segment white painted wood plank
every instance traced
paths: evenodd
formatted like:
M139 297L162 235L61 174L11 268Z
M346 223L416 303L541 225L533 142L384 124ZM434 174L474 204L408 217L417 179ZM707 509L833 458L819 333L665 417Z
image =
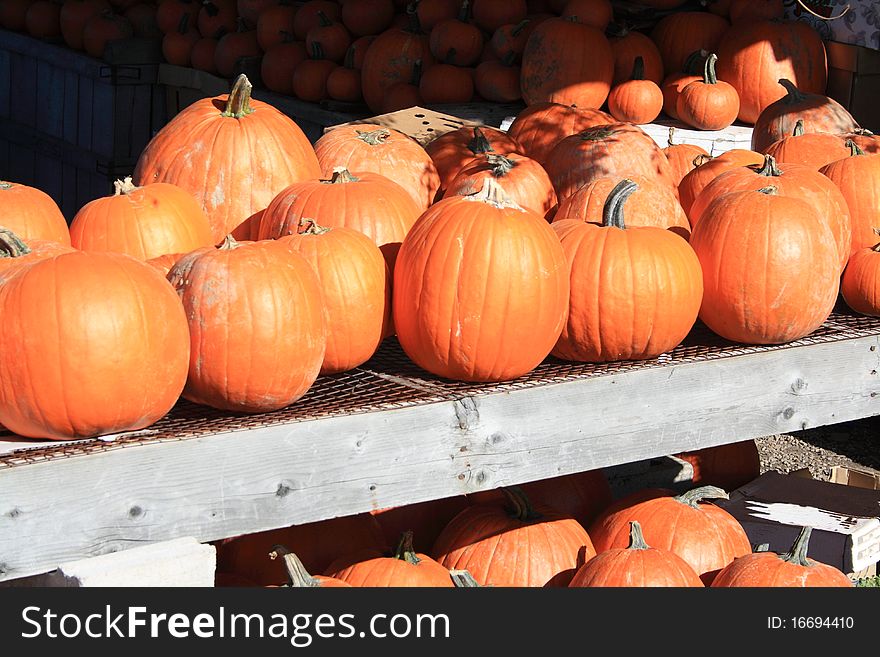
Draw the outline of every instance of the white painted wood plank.
M713 157L732 149L751 149L752 127L740 124L734 124L722 130L714 131L708 131L696 130L679 121L663 116L651 124L641 124L639 127L649 134L662 149L668 145L668 137L669 127L675 127L674 143L679 144L683 143L701 146Z
M672 366L641 369L575 381L401 409L330 418L154 445L147 444L51 462L12 467L0 472L0 580L49 571L64 562L182 536L193 536L203 541L539 479L730 442L879 414L880 335Z

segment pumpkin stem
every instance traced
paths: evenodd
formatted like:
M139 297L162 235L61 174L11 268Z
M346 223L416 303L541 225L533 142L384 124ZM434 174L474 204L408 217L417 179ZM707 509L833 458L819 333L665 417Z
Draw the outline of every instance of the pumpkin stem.
M502 155L494 153L487 153L486 158L488 163L492 169L492 174L496 177L502 177L510 173L516 165L516 163L510 159Z
M505 66L509 67L514 65L518 56L516 52L512 51L508 51L501 60L501 63Z
M715 68L715 64L718 59L716 53L711 53L705 61L703 75L703 82L706 84L717 84L717 77Z
M457 51L453 46L448 51L444 59L443 64L454 65L454 61Z
M630 541L627 549L632 550L646 550L651 549L644 540L643 531L638 521L630 521Z
M473 201L478 201L490 204L499 209L517 209L522 210L522 208L509 197L498 182L493 176L484 180L482 188L480 191L462 197L463 199Z
M218 246L218 250L231 250L241 246L239 242L235 240L232 234L228 234L224 239L222 243Z
M333 23L329 18L322 10L317 10L317 14L321 27L330 27Z
M331 184L340 184L358 182L360 179L353 175L346 167L342 166L343 167L334 167L332 176L329 182Z
M423 71L423 62L420 57L413 62L413 67L411 79L411 84L416 87L420 86L420 82L422 77Z
M876 235L880 236L880 228L874 227L873 229L872 227L872 232ZM873 247L872 248L873 251L880 253L880 242Z
M603 226L608 227L616 227L621 229L625 229L624 215L623 206L630 195L638 189L638 185L634 181L627 179L623 179L614 187L607 197L603 210Z
M636 56L633 66L631 77L632 80L644 80L644 61L642 56Z
M221 116L239 119L255 111L250 107L250 102L253 86L245 74L240 74L237 78L232 88L228 97L225 109Z
M115 197L123 194L127 195L138 189L133 183L131 176L127 176L122 181L118 180L114 181Z
M710 499L729 499L728 493L719 487L711 486L702 486L686 492L674 498L678 502L685 504L693 508L698 508L698 504L701 500Z
M453 582L455 588L481 587L481 586L467 569L460 570L450 570L450 576Z
M774 196L778 194L778 189L776 186L770 185L755 191L763 194L768 195Z
M701 153L694 158L693 163L695 167L698 167L713 159L713 157L707 154Z
M8 190L13 188L14 184L10 182L0 180L0 190Z
M667 147L671 147L675 145L673 142L674 132L675 132L675 128L674 126L670 126L668 130L667 145Z
M709 54L707 50L700 49L690 54L685 61L684 72L690 75L694 75L698 74L703 66L705 60Z
M403 560L410 564L415 565L419 564L421 561L416 554L413 545L413 530L407 530L402 534L401 539L394 554L395 559Z
M851 139L847 139L845 144L850 150L850 156L864 155L864 152L858 145L855 141Z
M179 34L184 34L188 31L188 27L190 15L187 11L181 15L177 28Z
M507 498L508 504L508 512L511 517L522 522L526 522L541 519L542 515L534 510L525 492L518 486L502 487L501 490Z
M579 135L582 140L587 141L600 141L606 139L616 133L615 130L605 125L599 126L582 131Z
M418 2L410 2L406 8L406 12L409 24L407 30L408 31L414 34L422 34L422 27L418 16L417 9Z
M796 86L796 85L786 78L782 78L777 81L781 85L786 89L787 93L784 99L784 104L795 104L804 101L806 97Z
M852 133L861 136L874 136L874 134L871 130L863 128L857 128L852 131Z
M30 253L31 249L27 245L18 235L11 230L0 226L0 258L12 258L21 257Z
M279 33L281 36L283 43L292 43L295 39L295 35L291 32L284 30L280 30Z
M512 36L518 36L526 27L530 23L530 19L524 19L519 23L515 26L511 32Z
M315 219L307 218L302 218L298 223L297 230L297 234L302 235L321 235L329 232L332 228L321 226Z
M810 536L813 528L805 525L801 530L794 544L788 553L779 556L783 561L797 565L807 567L812 566L814 562L807 557Z
M316 60L320 60L324 59L324 52L323 47L321 43L317 41L313 41L311 47L311 59Z
M463 0L460 6L458 16L458 20L462 22L467 22L469 18L470 14L470 0Z
M473 130L473 138L468 142L468 147L474 155L495 152L491 144L479 127L475 127Z
M793 136L797 137L798 136L802 136L804 133L804 123L803 119L798 118L796 122L793 131Z
M274 560L281 556L283 559L288 579L287 587L304 588L311 588L320 587L320 582L310 574L297 556L283 545L275 545L269 555L270 559Z
M384 128L379 129L367 132L357 130L358 138L371 146L375 146L384 144L386 140L391 134L389 130Z
M761 166L756 172L757 174L768 177L777 177L783 175L775 159L772 155L765 155L763 164Z

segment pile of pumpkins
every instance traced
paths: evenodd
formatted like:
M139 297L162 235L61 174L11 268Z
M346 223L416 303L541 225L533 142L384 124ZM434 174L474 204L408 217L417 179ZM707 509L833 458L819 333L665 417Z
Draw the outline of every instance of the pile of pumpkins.
M663 10L662 18L647 32L631 29L610 0L311 0L303 3L286 0L143 0L0 0L0 27L27 32L42 39L61 39L71 47L100 58L108 42L133 36L161 38L165 61L232 79L244 61L259 61L260 80L267 89L315 103L326 99L367 105L375 115L419 105L452 104L474 101L539 103L550 102L608 111L618 121L650 123L662 112L697 129L719 130L738 119L751 125L766 105L782 96L776 81L786 77L807 93L825 93L827 71L824 44L816 32L804 22L783 20L783 0L715 0L702 11L672 11L685 0L643 0L640 4Z
M663 150L635 124L618 122L604 112L548 103L527 107L506 132L490 127L462 127L422 145L392 128L363 123L334 128L312 146L294 121L266 103L251 99L252 86L242 74L229 94L195 102L154 136L129 179L117 182L115 195L91 201L67 224L52 200L38 190L11 182L0 186L0 336L6 355L0 362L0 423L21 436L55 439L79 438L145 428L167 414L180 396L221 410L247 413L270 412L295 403L320 376L349 371L370 359L384 339L394 334L413 363L439 378L475 382L505 381L526 375L549 356L581 363L652 359L678 346L699 319L724 339L747 344L780 344L809 335L827 319L840 293L856 312L880 316L877 199L880 195L880 139L862 130L836 102L785 85L787 96L767 107L757 121L754 150L734 150L713 158L694 145L676 144Z
M702 483L681 494L665 489L642 489L616 500L602 471L596 470L510 487L257 533L217 541L217 586L364 587L460 587L464 586L547 587L852 587L852 581L835 567L807 558L811 529L805 526L788 552L780 554L753 545L737 519L712 501L729 496L723 489ZM721 447L728 458L756 452L753 441ZM737 471L735 482L746 483L754 473Z

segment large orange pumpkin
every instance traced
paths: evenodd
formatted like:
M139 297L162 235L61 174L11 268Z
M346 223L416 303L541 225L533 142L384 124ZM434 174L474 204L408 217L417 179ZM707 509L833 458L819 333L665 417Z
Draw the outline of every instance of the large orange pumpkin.
M565 138L596 126L612 123L614 119L607 113L594 109L582 109L577 107L555 103L539 103L530 106L521 111L508 129L507 134L519 143L522 153L546 166L548 156L557 143Z
M166 183L157 183L135 188L130 177L116 182L114 195L93 200L80 209L69 226L73 247L88 251L110 251L126 253L140 260L146 260L166 254L183 253L214 244L208 219L194 198L180 187Z
M229 237L221 248L198 249L179 260L167 275L180 296L189 323L191 339L189 373L183 395L187 400L225 410L254 413L280 409L301 398L318 377L326 346L326 330L320 284L310 265L303 257L275 241L237 243Z
M546 20L536 27L530 36L523 54L521 73L522 96L527 105L546 102L553 102L585 108L599 109L605 101L611 88L614 72L614 55L605 35L597 28L568 19L559 18Z
M835 184L845 199L851 222L852 233L851 250L852 254L862 249L875 246L877 242L876 228L880 228L880 153L865 154L853 139L846 142L850 150L850 156L839 159L826 165L820 169L821 173Z
M229 233L256 213L264 209L280 190L296 181L320 177L320 166L311 145L303 132L292 120L270 105L250 98L252 86L246 76L240 74L228 96L220 96L197 101L182 111L155 135L139 158L134 173L134 183L141 186L156 182L168 182L181 187L195 196L211 223L214 242L219 243Z
M756 191L734 192L720 196L707 207L691 235L691 243L701 262L704 278L704 295L699 317L711 330L732 341L750 344L779 344L802 338L817 329L828 317L836 301L839 287L840 259L834 236L813 207L803 200L778 194L773 186Z
M544 218L511 202L495 179L487 179L480 194L442 199L419 218L403 242L394 272L393 305L394 321L402 348L416 364L437 376L470 381L498 381L516 378L531 371L548 355L563 326L567 314L568 292L567 268L561 246Z
M403 535L397 548L392 556L378 556L353 563L337 571L328 571L328 575L356 587L454 587L453 582L447 569L429 556L415 551L413 547L413 532L407 531Z
M421 211L427 209L434 200L440 185L439 175L432 159L417 142L399 131L370 124L355 124L336 128L323 135L314 145L323 175L329 178L338 167L346 167L349 171L376 173L396 182L407 191Z
M177 401L185 382L189 351L189 340L185 314L172 288L155 269L124 254L75 252L43 259L18 271L0 286L0 315L16 320L0 322L0 340L7 356L0 361L0 423L16 434L35 438L70 439L141 429L161 419Z
M850 154L850 150L846 145L846 141L842 136L816 132L805 132L803 120L797 119L792 134L777 141L766 148L765 152L781 163L799 164L811 167L817 170L830 163L846 157Z
M719 43L730 27L728 22L722 17L706 12L683 11L670 13L661 19L651 31L651 37L656 44L663 60L664 67L667 74L685 70L687 60L694 53L703 50L710 52L718 52Z
M440 191L442 195L464 166L476 156L492 152L504 155L518 152L521 148L517 141L503 131L490 127L470 127L466 126L446 133L430 142L426 148L436 167L440 178Z
M71 241L67 222L53 199L45 193L34 187L0 180L0 226L10 229L25 240L38 239L53 241L69 245Z

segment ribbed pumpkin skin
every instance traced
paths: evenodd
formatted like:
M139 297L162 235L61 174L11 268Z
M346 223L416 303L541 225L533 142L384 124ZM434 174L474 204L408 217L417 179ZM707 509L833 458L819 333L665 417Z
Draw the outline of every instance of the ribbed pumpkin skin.
M655 548L675 553L687 562L700 577L704 584L709 585L719 571L737 557L751 553L751 547L748 537L739 522L726 511L712 504L699 502L696 508L677 500L672 496L660 496L607 512L589 527L588 531L599 554L609 550L625 548L629 544L630 522L634 520L640 522L646 543Z
M645 79L624 81L612 89L608 97L608 105L610 113L619 121L624 121L639 124L649 123L658 117L662 109L663 97L659 87L653 81Z
M590 362L649 359L671 350L681 342L693 326L699 310L703 292L700 264L691 248L679 237L657 227L630 227L623 229L570 220L554 222L553 227L560 239L570 267L571 295L567 322L552 353L561 359Z
M709 158L709 154L700 146L689 144L673 144L666 147L663 151L669 161L673 174L673 179L679 184L685 175L697 167L696 163L701 156Z
M449 569L467 569L478 583L484 586L525 587L567 586L576 569L596 554L588 532L577 521L548 507L536 505L534 510L542 516L535 520L520 520L511 516L502 504L481 504L472 506L458 514L446 527L437 539L431 552L436 560Z
M530 36L523 54L521 70L521 83L523 98L527 105L546 102L555 102L567 105L576 105L581 108L600 108L605 101L611 88L614 72L614 57L609 43L604 34L597 28L564 19L549 19L537 26Z
M650 547L646 549L613 549L601 553L579 568L568 587L704 587L703 583L690 565L675 553Z
M436 166L440 179L440 191L444 192L465 165L469 163L473 158L489 149L495 153L503 155L520 152L521 147L517 141L501 130L489 127L481 127L477 135L473 127L463 127L446 133L430 142L425 149Z
M850 215L852 231L851 255L864 248L873 247L879 241L874 229L880 227L880 154L865 154L845 157L825 166L819 171L837 186L846 202Z
M485 155L478 156L462 168L452 181L446 191L445 196L464 196L481 191L486 179L492 178L499 182L512 200L522 207L533 211L543 216L557 205L556 195L548 175L541 165L534 160L517 154L510 154L505 157L513 166L508 172L506 167L499 168L497 161Z
M849 149L845 146L845 141L841 136L822 133L806 133L801 135L784 137L766 148L766 154L771 155L780 163L800 164L818 170L824 166L849 155Z
M699 257L703 270L705 292L699 318L713 331L729 340L750 344L780 344L801 338L816 330L829 316L838 295L840 267L837 247L834 236L811 206L797 198L746 191L725 194L711 203L695 227L690 242Z
M174 185L163 183L157 183L138 188L125 187L117 181L118 188L127 190L114 195L93 200L80 209L71 223L70 230L72 243L75 248L88 251L110 251L128 254L140 260L148 260L165 254L185 253L214 244L209 221L197 202L188 192Z
M0 322L0 341L12 356L0 361L0 422L13 432L27 437L58 439L80 438L144 428L163 417L177 401L186 380L189 340L185 315L172 289L156 270L123 254L73 252L42 260L17 272L0 286L0 313L17 320Z
M871 316L880 316L880 260L880 254L872 248L863 248L852 254L841 281L841 292L845 301L850 308L859 313Z
M808 567L787 563L775 553L761 552L741 556L721 571L712 583L712 587L718 588L747 587L841 587L851 588L853 584L846 575L832 566L815 561Z
M671 13L660 20L651 32L651 39L655 42L663 60L664 68L667 74L682 71L689 56L696 51L717 52L718 45L729 27L728 21L720 17L706 12L687 11Z
M589 129L560 141L549 155L546 167L557 193L560 203L580 187L600 178L616 176L643 175L675 189L676 187L671 168L668 161L654 140L638 127L627 123L613 123Z
M690 237L691 228L688 219L671 189L646 176L629 175L625 177L638 185L638 189L629 196L626 205L626 220L628 226L651 226L668 229L686 239ZM561 202L553 219L554 223L566 219L576 219L580 221L601 224L606 200L613 189L624 177L616 176L596 180L581 187Z
M517 117L508 129L507 134L519 143L522 153L546 166L547 158L552 150L562 139L599 125L613 123L614 119L608 114L599 110L578 108L556 103L538 103L525 108Z
M696 167L682 178L678 185L679 197L682 207L690 219L692 204L707 184L726 171L740 166L759 165L764 161L764 156L758 153L742 149L733 149L707 161Z
M394 272L393 305L394 322L402 348L417 365L438 376L464 381L499 381L517 378L532 370L548 355L562 328L567 314L568 292L567 268L561 246L543 217L518 207L502 207L479 198L493 184L490 180L479 195L443 199L422 215L404 240Z
M420 215L420 210L403 188L384 176L355 170L353 182L332 182L333 179L299 182L281 191L272 201L263 214L258 232L259 240L275 239L298 232L301 220L312 219L326 227L345 227L359 231L371 239L381 250L392 272L400 245ZM336 180L343 180L337 175Z
M344 227L337 227L318 234L294 234L278 240L304 257L316 272L321 288L326 312L327 346L320 374L331 374L347 371L367 361L375 352L383 338L390 319L390 279L386 263L379 248L363 233Z
M845 267L850 254L853 237L853 224L846 199L833 183L810 167L794 164L779 164L771 174L769 165L737 167L722 174L705 187L692 205L690 217L693 227L698 224L707 207L718 197L728 193L740 191L756 191L769 185L775 186L779 194L803 200L816 210L821 221L833 234L837 248L840 271Z
M249 101L253 112L238 118L223 115L228 95L197 101L182 111L155 135L139 158L134 173L134 183L140 186L161 181L174 184L194 195L211 222L214 244L221 242L225 236L255 213L265 208L280 190L296 181L320 177L320 167L310 144L303 132L292 120L270 105L256 100Z
M0 226L11 230L24 240L35 239L49 240L69 245L71 242L67 222L53 199L39 189L25 185L0 180Z
M398 131L370 124L358 124L336 128L324 135L314 144L323 176L329 178L336 167L346 167L349 171L378 173L397 183L407 191L422 211L428 208L434 201L440 182L436 167L431 158L417 142Z
M189 373L183 396L188 400L223 410L242 412L259 412L281 409L302 397L318 376L326 345L323 301L317 277L304 259L284 246L273 242L240 243L233 248L201 249L182 257L170 271L168 277L178 292L189 322L191 338Z
M454 586L448 570L426 554L416 553L416 557L420 560L416 565L395 557L378 557L355 563L339 571L330 573L330 575L354 587L411 587L450 588Z
M414 63L420 59L426 69L435 62L431 54L427 34L411 30L393 27L378 36L371 44L366 53L361 71L364 99L371 110L377 113L381 112L385 94L388 88L398 82L405 82L410 80Z

